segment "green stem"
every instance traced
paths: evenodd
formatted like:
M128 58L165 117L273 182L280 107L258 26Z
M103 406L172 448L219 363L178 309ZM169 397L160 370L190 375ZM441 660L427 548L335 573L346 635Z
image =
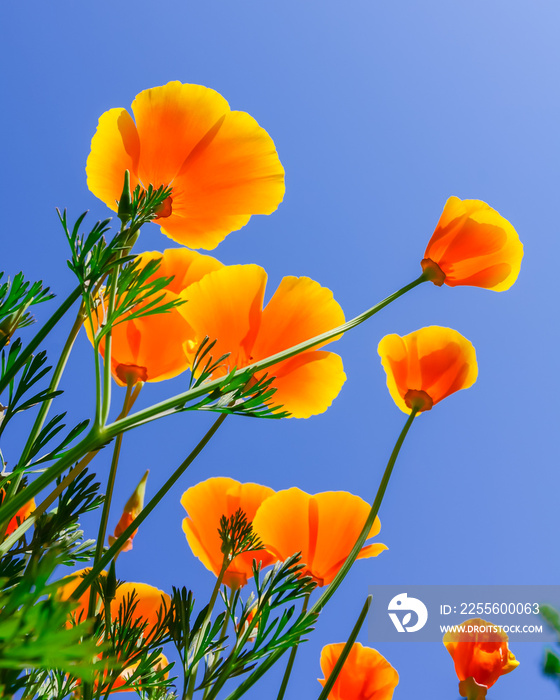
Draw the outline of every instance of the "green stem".
M141 512L115 541L111 547L105 552L75 590L72 597L78 599L102 570L116 555L124 543L148 516L184 473L189 466L205 447L226 418L228 414L221 414L201 440L189 455L153 497L145 506Z
M20 353L11 368L8 369L0 381L0 393L5 390L16 375L23 367L30 356L36 349L55 326L72 306L81 297L81 288L77 287L66 299L34 337Z
M104 351L103 376L103 399L101 417L101 425L105 425L108 418L111 401L111 384L112 380L111 371L112 335L112 328L110 327L104 338L105 342ZM116 300L120 266L118 263L109 276L109 298L107 314L107 318L112 318ZM121 227L121 235L123 230Z
M356 623L337 661L324 685L321 693L317 700L327 700L329 695L358 635L359 632L366 618L373 597L369 594Z
M393 449L385 470L373 504L365 524L359 537L343 565L330 584L311 608L310 613L319 614L322 609L334 594L340 585L358 556L366 540L377 516L395 464L402 445L418 411L417 409L413 409L406 422Z
M237 370L232 376L235 377L248 371L255 372L260 371L318 345L323 345L359 325L377 313L393 301L426 280L423 274L416 279L374 306L347 322L335 328L269 357ZM198 387L177 395L106 426L107 435L111 438L119 433L133 428L165 415L171 415L190 401L201 397L219 388L224 378L220 378L206 383Z
M107 526L119 459L121 449L123 434L120 434L115 441L109 474L98 533L94 558L94 564L99 561L103 553L105 539ZM133 388L131 384L127 385L121 416L125 416L130 408L131 398ZM95 612L96 594L93 585L90 589L90 594L88 612L88 617L93 617Z
M334 594L356 559L366 540L377 515L398 455L409 429L417 413L415 408L408 418L401 432L389 459L375 499L365 524L354 546L340 570L326 590L308 612L308 616L315 618ZM228 696L225 700L236 700L240 697L266 673L281 657L285 650L280 650L273 653L260 664L255 671Z
M282 681L277 698L277 700L282 700L284 696L288 683L299 646L299 638L292 648L286 669ZM310 594L307 594L304 599L301 614L306 614Z

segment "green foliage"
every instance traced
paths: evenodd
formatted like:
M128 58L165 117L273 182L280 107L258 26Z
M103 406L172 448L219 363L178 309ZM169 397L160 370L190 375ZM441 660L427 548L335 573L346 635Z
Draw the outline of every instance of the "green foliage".
M11 338L15 331L31 324L34 320L28 311L29 307L53 298L48 288L43 288L42 282L36 282L31 284L24 279L23 273L16 273L14 278L0 284L0 349L10 342ZM5 274L0 271L0 281Z
M71 258L68 262L68 266L77 277L83 296L94 295L107 275L115 269L134 260L134 256L129 254L132 245L137 237L140 227L157 216L156 210L169 195L172 189L162 187L155 189L151 186L146 191L137 185L126 212L122 211L122 229L108 242L105 235L110 231L109 226L111 219L96 222L88 233L80 234L80 229L88 212L81 214L70 230L66 210L57 212L71 251Z
M234 594L231 604L227 603L229 615L235 626L235 639L226 658L211 658L200 686L210 689L206 700L213 700L227 680L252 670L262 661L270 658L275 654L280 654L302 641L302 637L310 632L318 615L303 612L294 619L296 601L306 597L313 591L316 585L310 577L301 575L303 567L300 563L300 555L296 554L285 561L278 563L262 577L259 567L253 561L253 572L256 590L256 595L252 594L244 604L241 602L239 590ZM241 607L241 612L237 620L237 607Z
M45 670L56 669L83 679L91 679L93 674L93 662L99 652L94 640L90 638L91 621L68 628L66 622L75 603L56 600L55 595L59 585L47 583L57 565L61 562L60 555L56 548L52 547L47 552L31 558L23 575L15 582L4 579L0 596L0 691L3 696L9 696L25 688L28 694L30 681L26 669ZM41 673L33 676L38 684L42 679Z
M181 410L203 410L229 414L238 414L250 417L280 419L291 415L281 410L281 406L273 404L271 400L276 390L272 385L274 377L269 378L266 373L261 377L257 379L249 368L235 377L236 370L234 367L224 378L219 387L214 389L201 399L190 405L185 405ZM193 361L189 389L203 387L205 382L209 381L214 373L218 371L225 371L225 360L229 357L229 352L214 360L210 353L217 341L211 341L207 335L198 347Z
M27 410L40 403L50 400L61 393L60 391L51 391L44 389L28 397L28 395L32 388L51 370L51 366L45 366L48 356L44 350L34 356L30 356L24 366L18 382L12 381L9 386L8 404L4 409L3 419L0 425L0 435L16 413ZM17 356L21 347L20 342L16 341L9 354L7 362L4 355L2 355L2 373L9 365L11 356Z
M97 324L98 329L95 335L96 345L106 335L108 331L120 323L151 315L165 313L184 303L180 300L174 300L170 302L161 303L165 297L163 291L172 278L159 277L151 280L150 279L157 271L160 265L160 260L153 260L143 265L137 258L122 267L117 279L116 300L113 310L106 309L102 301L100 291L100 302L97 307L102 309L102 314L98 312Z
M106 648L101 664L103 670L97 674L98 694L108 693L117 681L122 682L121 689L142 689L144 693L153 690L168 690L173 680L165 677L171 668L169 664L161 664L160 657L163 645L171 640L169 628L173 613L171 609L167 609L164 600L157 612L157 624L148 626L148 621L140 616L137 610L138 601L135 591L120 604L116 619L112 621L109 615L100 614L99 636L107 641ZM125 678L120 675L126 670Z
M54 547L58 547L60 563L68 566L89 562L93 555L95 542L91 540L83 541L83 532L80 528L79 519L82 515L99 507L103 501L103 496L98 494L100 484L94 482L95 474L88 474L85 469L60 493L56 507L48 513L42 514L36 522L33 537L27 549L33 551ZM64 479L58 478L57 485L61 483Z
M174 587L172 598L172 614L169 621L169 630L180 658L183 672L183 684L186 689L192 673L203 659L219 652L222 648L222 641L219 636L226 614L221 612L214 622L207 620L209 608L206 604L193 621L195 601L193 594L184 587L180 590Z
M246 515L241 508L228 518L224 514L220 520L220 524L218 531L222 543L221 550L228 561L231 561L237 556L245 552L262 550L265 547L253 531L252 523L248 521Z

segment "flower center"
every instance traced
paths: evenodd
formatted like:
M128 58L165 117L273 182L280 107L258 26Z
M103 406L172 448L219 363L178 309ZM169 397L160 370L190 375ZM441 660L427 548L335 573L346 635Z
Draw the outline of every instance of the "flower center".
M168 218L172 213L172 197L168 196L166 199L161 202L155 210L155 212L157 215L155 220L162 218Z

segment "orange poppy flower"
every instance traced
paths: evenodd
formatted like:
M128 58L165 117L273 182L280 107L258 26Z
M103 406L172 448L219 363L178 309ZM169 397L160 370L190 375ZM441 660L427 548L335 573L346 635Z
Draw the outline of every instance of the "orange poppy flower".
M296 487L275 493L259 507L253 522L254 530L269 551L282 561L301 551L301 563L306 565L301 575L310 575L319 586L329 585L346 560L357 540L370 512L370 505L359 497L346 492L325 492L310 496ZM388 548L384 544L375 543L364 546L357 559L375 557ZM376 518L367 538L375 537L380 531L380 520Z
M454 661L455 670L460 681L464 682L471 678L479 685L489 688L503 675L509 673L520 664L508 647L508 638L507 634L490 622L476 618L460 623L464 631L451 631L446 633L443 638L443 642Z
M144 187L172 186L172 195L165 202L157 222L166 236L192 248L214 249L227 234L244 226L253 214L270 214L277 208L284 195L284 172L271 138L249 114L232 110L224 98L212 89L176 81L141 92L131 104L135 122L125 108L110 109L102 115L92 142L86 168L88 188L115 212L122 192L125 171L129 169L132 189L139 183Z
M385 336L378 345L378 351L387 376L387 385L392 398L400 409L409 414L413 407L425 412L437 403L454 392L471 387L476 380L478 372L475 350L471 343L454 329L436 326L422 328L403 337L393 334Z
M21 507L19 511L10 520L6 529L5 536L6 537L12 534L35 509L36 505L34 499L31 499L28 503ZM3 503L5 495L5 488L0 488L0 505Z
M264 309L263 304L267 275L264 269L256 265L237 265L225 267L209 274L183 292L182 297L188 302L180 309L200 342L205 336L217 341L211 352L216 359L226 353L230 353L221 370L221 374L273 355L339 325L344 323L344 313L330 291L307 277L285 277ZM276 377L272 385L276 392L271 400L295 417L305 418L325 411L338 394L345 380L341 357L333 353L314 348L268 368L268 375Z
M386 659L375 649L363 646L357 642L354 643L329 695L329 700L390 700L399 681L398 673ZM322 650L320 663L324 678L318 681L324 686L339 658L345 645L344 643L326 645Z
M112 329L111 370L116 383L124 387L129 383L161 381L178 375L188 369L190 362L189 349L193 343L193 332L181 312L181 306L165 313L155 314L121 322ZM162 252L146 252L137 257L145 266L150 260L160 259L160 265L154 277L174 277L165 288L163 303L179 300L180 293L191 284L198 281L209 272L219 269L224 266L213 257L185 249L169 249ZM102 323L104 308L101 304L97 309L95 322ZM102 338L99 351L104 358L105 343ZM87 336L92 340L91 328L86 324Z
M182 494L181 503L189 515L183 521L183 528L189 545L194 555L201 560L205 567L218 576L221 570L223 561L222 542L218 530L222 516L231 517L240 509L244 512L249 522L253 520L260 505L274 493L271 488L252 483L243 484L233 479L225 477L211 478L192 487ZM276 561L275 557L265 550L257 550L243 553L234 558L228 567L223 578L223 583L232 588L239 588L247 583L248 578L252 576L252 560L260 561L264 567Z
M444 283L449 286L467 285L502 291L509 289L514 283L518 276L523 255L523 246L514 227L496 211L480 200L461 200L456 197L450 197L447 201L439 221L425 251L422 267L429 279L439 286Z
M126 582L118 586L115 597L111 602L110 606L112 620L117 619L119 606L126 602L127 598L135 591L135 618L141 618L147 622L148 633L157 623L159 610L164 602L168 610L171 604L170 596L162 591L148 584ZM79 585L82 579L91 570L87 568L75 572L62 580L62 584L58 590L57 595L60 600L68 600ZM77 607L73 610L72 614L77 623L86 620L90 593L88 588L80 597L77 602ZM106 576L106 571L101 574Z
M158 613L163 614L164 608L169 610L171 605L171 598L167 593L147 584L126 582L117 587L115 598L109 603L112 621L118 620L120 606L125 604L133 592L135 604L134 618L147 623L143 635L149 635L158 622ZM62 585L58 588L57 596L59 600L68 600L83 578L91 570L87 568L75 572L62 580ZM80 596L77 602L77 606L72 613L73 619L77 622L82 622L86 620L89 604L90 589L89 589ZM138 664L132 664L123 669L111 688L111 692L137 692L130 688L122 689L127 680L131 676ZM165 668L168 664L168 659L163 655L159 656L157 668ZM100 601L98 597L97 604L99 613ZM94 684L94 688L98 688L98 680ZM104 682L107 677L105 671L103 677ZM106 576L106 572L102 572L102 576Z

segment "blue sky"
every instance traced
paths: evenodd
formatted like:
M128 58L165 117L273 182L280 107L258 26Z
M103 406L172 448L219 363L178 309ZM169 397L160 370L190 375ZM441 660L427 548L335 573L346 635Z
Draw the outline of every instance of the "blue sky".
M254 217L246 228L229 236L213 253L226 264L256 262L269 272L269 294L284 275L306 275L331 288L349 318L418 276L423 252L448 195L485 200L514 224L526 249L519 281L507 293L423 285L332 346L343 357L348 382L328 412L312 419L269 422L229 417L209 448L137 536L132 552L119 558L119 576L169 589L186 584L201 602L215 580L191 554L182 533L180 495L186 488L214 474L281 488L297 486L309 492L344 489L371 501L405 416L391 402L376 349L385 333L404 334L425 325L453 326L473 342L477 350L480 377L472 389L455 395L416 421L402 451L381 512L381 539L390 549L379 557L358 563L299 654L287 698L317 698L321 646L346 639L371 584L545 584L558 582L558 447L557 315L559 142L558 31L560 8L555 0L470 0L303 2L147 0L88 3L33 0L29 3L5 2L0 11L5 32L2 44L2 204L5 215L1 268L47 281L61 298L73 287L65 241L53 208L68 207L71 219L90 208L92 221L109 215L105 206L87 190L84 168L98 117L110 107L128 107L139 91L176 79L215 88L237 109L251 113L272 136L286 170L286 198L271 217ZM208 415L171 418L125 437L111 528L136 479L149 467L148 495L152 495L205 431ZM378 648L400 672L395 699L429 694L435 700L453 697L457 687L451 660L440 644L387 644ZM522 665L492 688L490 699L522 697L556 698L559 691L539 674L540 644L525 644L513 649ZM90 345L81 336L63 381L67 405L78 419L89 415L93 404ZM152 225L143 231L136 250L160 250L173 245ZM142 405L174 393L182 380L145 387ZM283 663L247 698L275 697ZM25 426L22 420L6 449L17 453ZM108 455L93 463L100 478L108 473ZM53 354L64 339L64 327L50 345ZM96 516L85 524L94 537Z

